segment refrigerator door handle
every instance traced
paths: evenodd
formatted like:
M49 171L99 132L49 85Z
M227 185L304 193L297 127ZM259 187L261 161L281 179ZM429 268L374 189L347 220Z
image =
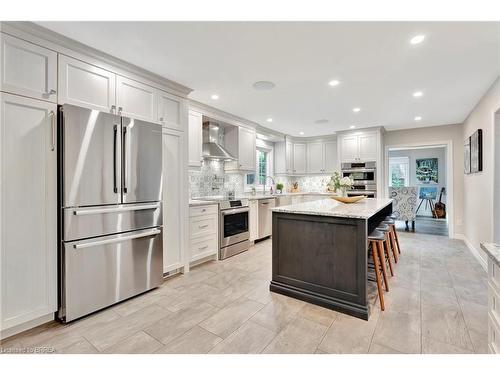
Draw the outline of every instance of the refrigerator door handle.
M154 236L162 232L157 229L150 231L133 235L115 238L97 241L77 244L73 245L74 249L79 249L92 247L97 246L114 243L126 241L143 237Z
M75 209L72 214L78 216L85 215L91 215L107 213L113 213L126 212L142 210L146 210L155 209L159 208L160 203L156 203L152 204L146 204L133 206L119 207L113 208L91 209Z
M117 147L117 139L118 125L115 124L113 130L114 134L113 135L113 177L114 193L118 193L117 182L117 170L116 165L117 159L116 155Z
M123 125L122 149L122 169L123 193L127 193L127 181L128 177L127 170L128 166L126 146L126 141L127 127Z

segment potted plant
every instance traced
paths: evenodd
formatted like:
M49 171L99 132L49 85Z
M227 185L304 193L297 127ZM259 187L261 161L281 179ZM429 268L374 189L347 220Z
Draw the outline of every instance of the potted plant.
M276 186L276 190L278 194L282 194L284 186L283 183L277 183Z
M346 197L347 195L347 190L351 190L354 183L353 179L349 176L350 177L341 177L341 174L338 172L334 172L328 184L328 190L332 190L335 192L340 194L341 196Z

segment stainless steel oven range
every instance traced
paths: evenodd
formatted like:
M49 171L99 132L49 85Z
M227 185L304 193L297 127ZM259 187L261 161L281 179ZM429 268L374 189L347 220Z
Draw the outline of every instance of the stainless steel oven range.
M341 168L342 177L351 177L354 181L353 189L348 192L348 196L365 195L372 198L377 197L376 172L376 162L358 162L354 163L342 163Z
M247 250L250 245L249 236L249 205L247 199L239 199L235 200L227 200L219 202L219 208L220 216L219 221L220 225L219 236L219 259L225 259L232 256Z

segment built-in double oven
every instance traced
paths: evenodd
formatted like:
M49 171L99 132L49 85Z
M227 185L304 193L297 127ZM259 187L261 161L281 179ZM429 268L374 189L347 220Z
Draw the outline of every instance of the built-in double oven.
M224 201L219 203L220 215L220 238L219 242L220 246L219 255L219 259L224 259L247 250L250 246L249 237L250 239L249 226L249 207L247 199L243 199L239 200L232 200Z
M342 177L349 177L353 179L354 183L352 190L348 191L348 196L365 195L371 198L377 197L376 170L376 162L358 162L356 163L342 163L341 167Z

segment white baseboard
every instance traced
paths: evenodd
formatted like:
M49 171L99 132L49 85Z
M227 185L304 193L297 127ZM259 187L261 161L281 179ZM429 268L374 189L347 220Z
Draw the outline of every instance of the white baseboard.
M456 234L452 237L455 239L458 239L463 241L466 245L473 256L477 259L479 263L486 272L488 270L487 261L486 259L481 256L481 254L480 250L475 248L470 241L465 235L461 234Z
M49 314L45 315L35 319L28 322L23 323L10 328L5 329L0 332L0 339L5 339L16 334L23 332L43 324L54 320L54 312Z

